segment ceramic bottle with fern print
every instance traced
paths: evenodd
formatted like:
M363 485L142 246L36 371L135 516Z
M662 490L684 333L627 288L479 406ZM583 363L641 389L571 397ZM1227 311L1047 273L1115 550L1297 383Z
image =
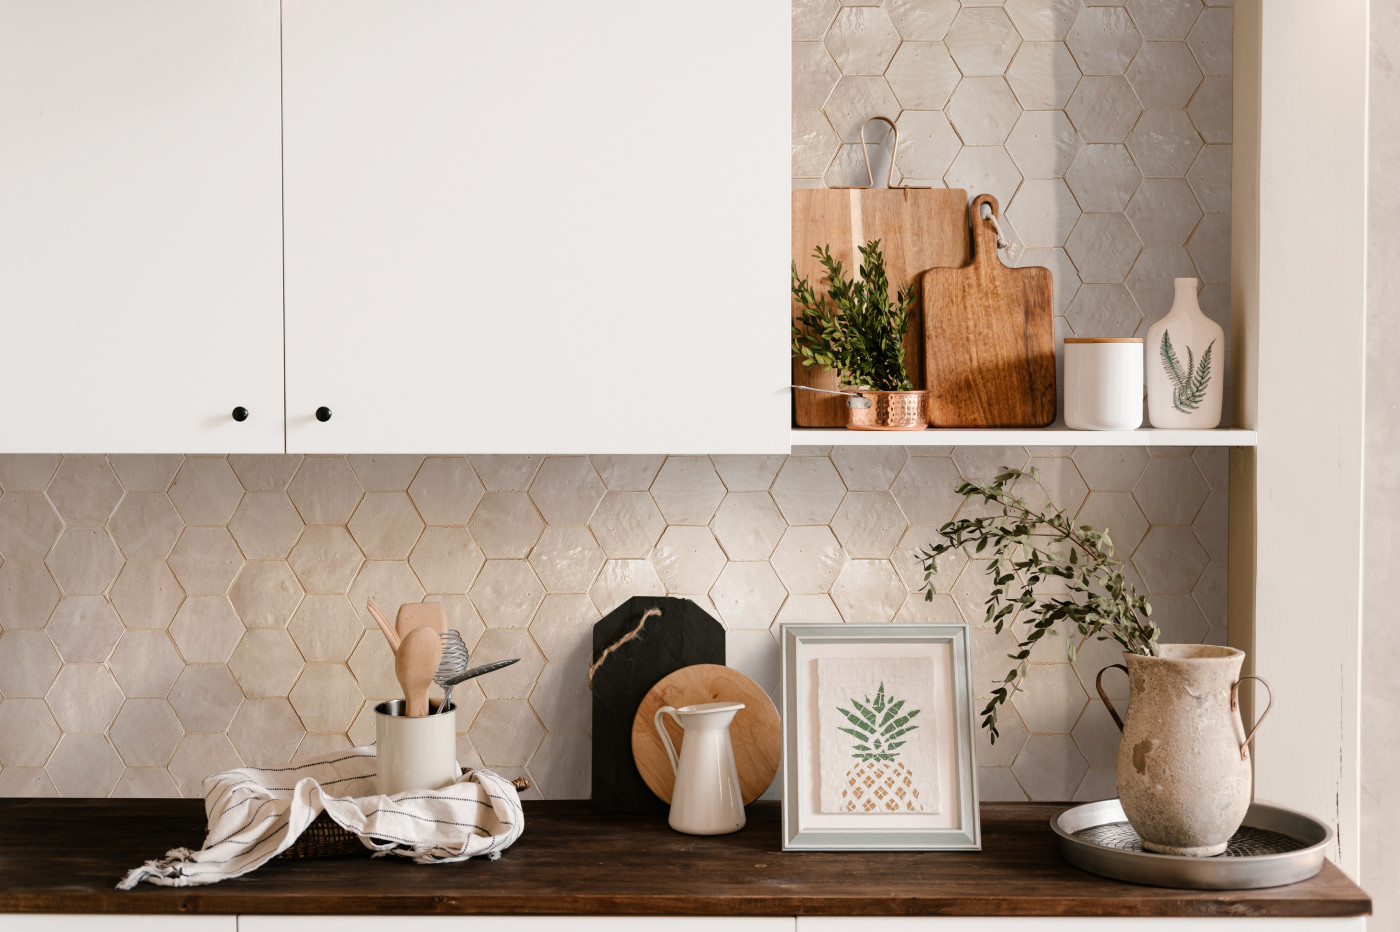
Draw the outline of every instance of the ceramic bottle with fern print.
M1170 429L1208 429L1217 427L1221 421L1225 345L1223 329L1201 311L1197 297L1197 278L1176 278L1175 283L1175 300L1169 312L1149 328L1144 344L1148 415L1152 427Z

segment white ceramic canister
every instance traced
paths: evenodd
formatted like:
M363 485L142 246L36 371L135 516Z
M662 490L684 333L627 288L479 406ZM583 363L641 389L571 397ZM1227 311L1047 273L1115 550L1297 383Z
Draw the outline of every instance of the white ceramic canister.
M1143 342L1141 338L1065 338L1064 345L1065 397L1065 423L1070 429L1089 430L1135 430L1143 424Z
M1211 429L1218 427L1221 419L1224 389L1225 344L1223 328L1204 314L1199 305L1197 278L1176 278L1174 303L1168 313L1148 329L1145 350L1148 414L1152 427L1162 429Z
M457 781L461 772L456 763L456 707L450 704L446 713L437 713L439 700L429 700L430 715L408 718L404 713L404 699L381 702L375 708L377 772L377 788L382 795L393 795L407 790L440 789Z

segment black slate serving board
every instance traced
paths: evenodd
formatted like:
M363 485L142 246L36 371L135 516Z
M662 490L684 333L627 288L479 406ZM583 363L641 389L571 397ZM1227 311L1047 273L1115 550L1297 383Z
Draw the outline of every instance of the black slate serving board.
M636 712L648 690L668 674L694 664L724 664L726 659L724 626L692 601L678 598L637 596L629 599L594 625L592 663L596 663L602 652L632 631L648 609L658 608L662 615L650 618L638 636L614 650L595 671L592 683L592 800L595 808L603 812L665 812L669 808L645 784L634 763L630 733Z

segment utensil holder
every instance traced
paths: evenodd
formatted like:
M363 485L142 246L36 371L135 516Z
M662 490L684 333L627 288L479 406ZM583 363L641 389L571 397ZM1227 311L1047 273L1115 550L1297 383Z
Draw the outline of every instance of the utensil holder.
M379 792L384 795L392 795L408 790L437 790L453 784L462 773L456 763L456 707L450 703L444 712L439 713L440 700L429 700L429 715L417 717L406 717L404 699L382 701L375 708L377 772L376 781Z

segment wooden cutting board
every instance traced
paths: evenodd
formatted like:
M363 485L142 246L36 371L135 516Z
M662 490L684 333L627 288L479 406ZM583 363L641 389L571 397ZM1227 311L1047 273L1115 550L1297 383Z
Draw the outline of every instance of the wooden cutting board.
M930 420L933 427L1044 427L1053 422L1056 415L1055 360L1052 277L1048 268L1007 268L997 256L995 231L990 221L981 218L981 204L988 203L994 216L1000 216L996 198L986 194L976 197L971 208L973 245L971 263L961 268L938 268L924 272L922 287L926 386L930 392Z
M725 634L722 624L688 599L638 596L629 599L594 625L592 663L598 663L592 677L592 803L601 812L665 812L667 807L647 787L633 761L631 734L634 717L648 690L673 671L697 664L724 664L726 657ZM636 630L645 613L657 608L661 614L648 618L637 635L621 642ZM600 663L602 653L614 647Z
M967 192L960 189L870 189L803 189L792 191L792 254L800 276L807 279L822 294L824 270L812 254L817 247L828 246L849 277L857 276L860 262L859 246L879 238L892 288L919 283L921 273L935 267L960 267L970 258L967 235ZM844 397L794 390L795 424L804 427L844 427L847 420ZM916 388L922 388L924 343L917 300L906 340L906 367ZM825 369L808 369L793 359L793 384L828 389L837 389L836 375ZM794 301L791 314L796 317L799 311Z
M648 787L663 801L670 804L675 778L666 751L654 726L655 713L664 706L679 707L713 702L734 701L745 703L745 708L736 714L730 729L744 806L754 801L769 787L776 775L781 761L781 724L779 714L771 699L755 681L736 670L721 665L703 664L684 668L667 676L649 690L639 706L632 727L631 742L637 768ZM669 716L663 720L678 754L683 743L683 729Z

